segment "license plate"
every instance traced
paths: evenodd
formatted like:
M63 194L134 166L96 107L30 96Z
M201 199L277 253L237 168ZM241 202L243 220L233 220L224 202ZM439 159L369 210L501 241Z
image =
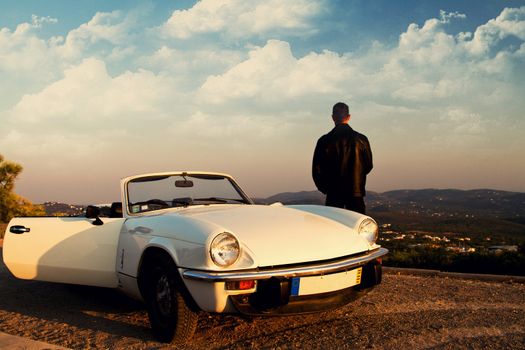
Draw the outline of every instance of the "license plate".
M360 284L362 272L362 267L352 270L327 275L317 276L300 277L292 278L291 283L292 284L291 291L291 296L300 296L325 293L345 289Z

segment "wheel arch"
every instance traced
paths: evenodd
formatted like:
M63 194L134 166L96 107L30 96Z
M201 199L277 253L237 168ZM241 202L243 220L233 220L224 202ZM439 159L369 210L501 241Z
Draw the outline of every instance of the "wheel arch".
M140 260L137 275L137 281L139 290L143 299L147 296L145 294L147 290L145 287L148 282L148 270L152 268L156 263L163 262L168 262L173 264L177 284L180 292L187 302L190 307L195 311L201 311L194 299L189 292L179 271L177 261L168 250L157 246L150 246L144 250Z

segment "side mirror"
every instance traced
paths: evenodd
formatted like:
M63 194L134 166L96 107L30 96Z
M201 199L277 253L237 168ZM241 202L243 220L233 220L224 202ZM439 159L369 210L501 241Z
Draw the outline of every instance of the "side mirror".
M98 225L96 226L103 225L103 221L99 218L99 216L101 212L100 208L96 206L89 205L86 209L86 218L91 219L96 219L91 223L94 225Z

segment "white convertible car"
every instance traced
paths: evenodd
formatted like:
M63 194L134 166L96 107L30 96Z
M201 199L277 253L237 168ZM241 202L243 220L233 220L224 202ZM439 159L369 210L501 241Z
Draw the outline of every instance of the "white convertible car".
M99 206L88 206L85 217L41 217L13 218L7 228L3 247L4 263L17 278L115 288L119 288L127 294L145 301L153 331L160 341L183 343L191 338L196 328L199 311L222 313L227 312L255 315L281 315L321 311L342 306L362 295L381 281L381 257L388 252L376 244L378 229L376 222L370 217L346 210L316 205L255 205L230 176L223 174L199 172L168 172L127 177L121 181L121 202L113 203L105 216Z

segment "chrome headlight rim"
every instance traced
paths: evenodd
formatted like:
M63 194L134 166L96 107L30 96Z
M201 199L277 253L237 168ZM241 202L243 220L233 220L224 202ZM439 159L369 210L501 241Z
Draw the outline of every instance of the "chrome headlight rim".
M232 233L228 232L223 232L216 235L211 241L209 251L210 257L214 264L219 267L224 268L228 267L236 263L241 255L241 248L240 244L238 240Z
M378 238L379 232L379 228L376 221L374 219L370 218L365 218L365 219L361 221L358 230L358 234L366 240L370 246L374 245L376 242Z

